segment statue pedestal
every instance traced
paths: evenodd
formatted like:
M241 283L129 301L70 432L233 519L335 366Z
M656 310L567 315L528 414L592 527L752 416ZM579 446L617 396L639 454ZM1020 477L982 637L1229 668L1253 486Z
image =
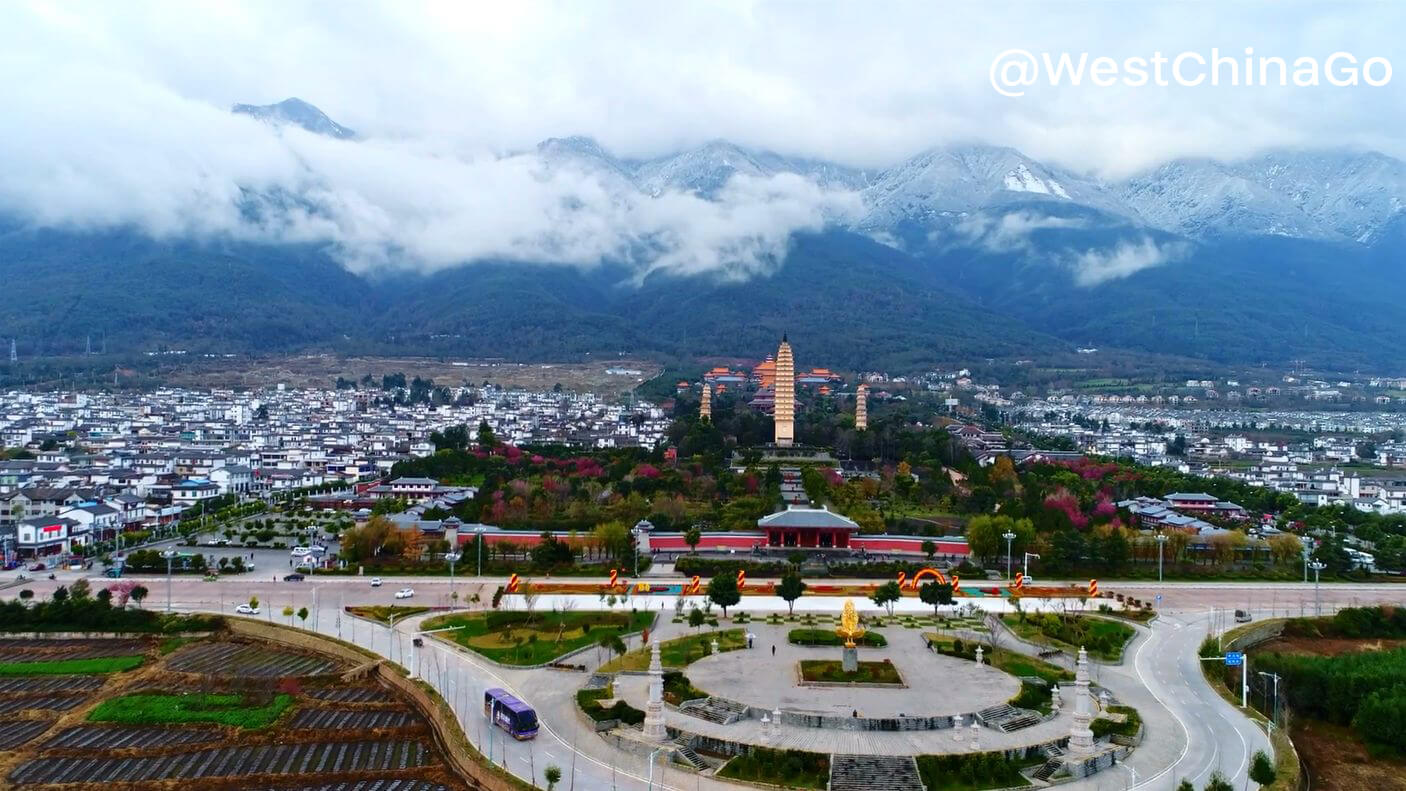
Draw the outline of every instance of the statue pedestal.
M842 670L846 673L854 673L858 671L859 664L857 646L847 646L843 648L842 665Z

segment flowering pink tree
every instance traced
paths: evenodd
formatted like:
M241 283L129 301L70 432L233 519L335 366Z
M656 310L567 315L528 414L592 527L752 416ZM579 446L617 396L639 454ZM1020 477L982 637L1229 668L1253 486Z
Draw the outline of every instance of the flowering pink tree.
M130 598L131 592L137 585L136 581L124 580L108 586L107 590L111 593L113 606L121 608L125 606Z
M1063 512L1068 518L1071 524L1078 530L1083 530L1088 527L1089 519L1081 510L1078 499L1071 493L1063 488L1045 497L1044 504L1046 508Z

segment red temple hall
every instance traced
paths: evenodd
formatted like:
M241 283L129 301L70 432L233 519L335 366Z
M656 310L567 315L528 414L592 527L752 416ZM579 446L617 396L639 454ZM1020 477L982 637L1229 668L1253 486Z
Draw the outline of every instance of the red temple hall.
M829 511L827 507L815 508L791 505L784 511L771 514L758 520L758 527L766 534L768 547L832 548L849 548L851 536L860 530L858 524L845 516Z

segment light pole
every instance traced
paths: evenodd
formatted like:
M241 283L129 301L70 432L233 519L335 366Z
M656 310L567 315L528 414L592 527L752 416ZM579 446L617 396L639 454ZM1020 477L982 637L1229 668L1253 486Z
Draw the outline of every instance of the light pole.
M1169 537L1163 533L1158 533L1155 537L1158 546L1159 568L1159 583L1163 582L1163 549Z
M634 556L634 576L637 580L639 576L639 528L637 526L631 529L630 534L633 540L632 552ZM652 773L652 763L651 765L651 775Z
M482 556L484 527L480 525L475 528L475 532L477 548L477 568L476 577L482 577Z
M1011 575L1012 549L1012 541L1017 535L1011 531L1007 531L1001 536L1007 541L1007 561L1006 578L1009 582Z
M167 595L166 608L166 612L171 612L171 588L172 566L173 559L178 553L174 550L165 550L161 553L166 561L166 591Z
M1036 559L1040 559L1040 554L1025 552L1023 559L1023 576L1027 577L1029 576L1028 567L1029 560L1032 558Z
M1305 545L1302 552L1303 566L1303 582L1306 584L1308 580L1308 574L1310 551L1307 545Z
M649 764L648 787L651 791L654 787L654 769L656 756L666 748L659 748L650 753L649 759Z
M1319 583L1320 571L1326 568L1326 564L1315 560L1308 565L1314 571L1315 599L1315 609L1316 617L1321 617L1321 607Z
M1273 678L1273 690L1274 700L1269 719L1269 732L1272 746L1272 728L1277 720L1278 702L1278 685L1280 676L1278 674L1264 671L1257 671L1258 675Z
M461 557L461 553L457 552L450 552L445 555L445 559L448 561L450 573L450 609L453 610L456 600L454 585L454 568L455 564Z

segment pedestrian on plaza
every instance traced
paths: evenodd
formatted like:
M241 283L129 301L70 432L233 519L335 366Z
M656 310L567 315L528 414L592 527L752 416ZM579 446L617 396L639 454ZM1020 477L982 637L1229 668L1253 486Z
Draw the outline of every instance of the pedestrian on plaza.
M774 657L776 654L776 647L773 643L773 645L771 648L771 652Z

